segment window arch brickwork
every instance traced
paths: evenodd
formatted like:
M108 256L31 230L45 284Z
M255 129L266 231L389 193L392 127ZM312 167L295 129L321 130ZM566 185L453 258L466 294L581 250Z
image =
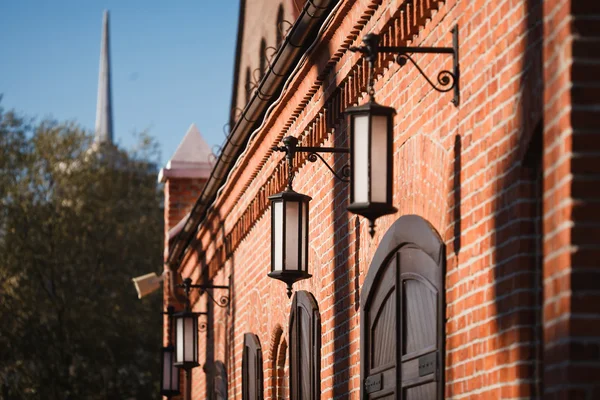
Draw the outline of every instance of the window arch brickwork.
M285 339L283 338L279 345L278 356L276 362L276 400L284 400L289 398L289 382L288 377L286 373L286 356L288 347Z
M270 346L267 364L265 372L267 373L267 386L265 389L265 397L269 399L277 399L277 382L278 378L277 371L278 359L280 355L279 352L281 342L283 334L282 326L277 323L271 334Z

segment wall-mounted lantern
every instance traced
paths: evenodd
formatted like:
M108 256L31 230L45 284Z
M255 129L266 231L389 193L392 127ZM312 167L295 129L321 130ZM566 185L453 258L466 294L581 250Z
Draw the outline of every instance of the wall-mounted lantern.
M162 348L162 354L161 361L162 359L161 376L161 395L170 398L180 394L180 369L174 364L175 360L174 359L175 347L169 343L167 346ZM169 306L166 313L168 316L168 322L169 338L172 333L172 327L174 311L173 307Z
M393 117L396 113L393 108L380 105L372 99L364 105L348 108L345 112L348 117L350 136L350 162L351 168L350 191L350 205L346 208L351 212L363 216L369 220L369 231L372 237L374 233L374 221L379 217L397 212L392 203L393 187L392 135Z
M225 289L229 291L230 287L222 285L200 284L195 285L190 278L186 278L178 286L183 288L186 294L187 302L183 311L174 315L176 337L175 352L175 365L186 370L194 368L200 365L198 361L198 336L199 328L198 319L200 315L206 315L206 312L192 312L190 309L189 294L192 289L198 289L202 290L213 289ZM229 303L229 296L222 296L220 300L216 301L209 292L206 292L214 303L221 307L226 307ZM206 329L206 325L201 325L200 330Z
M161 390L161 395L165 396L169 398L180 394L180 369L174 363L174 357L175 347L171 345L163 347L162 351Z
M189 369L194 368L200 365L198 361L198 318L200 314L192 312L188 310L185 310L174 315L176 336L176 343L175 360L174 364L179 367L185 369Z
M287 283L287 297L291 297L293 282L312 277L308 272L308 257L309 207L310 197L296 192L292 187L291 165L287 188L282 192L269 197L271 204L271 271L267 276ZM288 154L288 161L294 157L294 150L297 144L297 139L293 137L285 137L284 141L290 150Z
M392 202L393 146L393 117L396 113L395 109L376 103L373 79L373 68L379 53L396 54L396 60L401 66L411 61L432 87L439 92L454 90L453 104L458 105L459 101L458 79L459 75L458 56L458 27L452 29L453 37L453 47L421 47L379 46L379 35L367 34L363 39L364 47L350 47L350 51L362 53L369 63L369 74L368 87L369 101L363 105L351 107L345 110L348 121L350 136L351 175L350 204L347 209L351 212L366 217L370 222L370 235L374 235L374 221L379 217L397 212ZM442 70L437 77L438 85L434 84L412 58L411 53L453 54L453 71Z
M396 61L403 66L409 61L414 65L432 87L439 92L447 92L454 90L453 104L458 106L459 100L458 27L453 27L453 47L417 47L379 46L379 35L368 34L363 38L364 46L350 47L350 51L362 53L369 63L368 93L370 98L366 104L351 107L345 110L348 121L350 140L350 148L324 147L308 147L298 146L298 139L290 136L284 137L282 146L274 146L272 150L286 153L289 171L288 184L285 191L269 197L271 204L271 243L272 249L270 277L284 281L287 285L287 292L290 297L293 282L311 277L308 271L308 204L311 198L292 189L293 175L293 161L296 153L309 153L308 160L314 162L319 157L336 177L345 182L350 182L350 203L347 210L369 219L369 232L372 237L375 231L375 220L379 217L397 212L393 204L393 118L396 113L394 108L378 104L375 100L373 69L379 53L390 53L396 55ZM447 54L453 55L453 71L443 70L437 75L437 84L431 81L410 55L414 53ZM350 168L344 167L340 177L319 153L350 153Z

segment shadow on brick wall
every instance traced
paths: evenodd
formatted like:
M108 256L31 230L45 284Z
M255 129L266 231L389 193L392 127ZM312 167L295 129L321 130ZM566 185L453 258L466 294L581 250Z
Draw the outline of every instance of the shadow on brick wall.
M231 285L228 293L222 289L208 289L205 309L206 315L201 317L206 324L205 330L198 333L205 336L205 359L200 361L205 377L205 399L214 400L217 392L221 393L224 387L214 388L215 382L225 382L225 389L228 375L231 381L235 381L235 340L234 336L235 328L235 317L234 276L235 266L234 255L226 244L226 258L229 263L230 279L226 272L226 267L221 267L220 272L224 273L225 283L211 281L217 271L211 272L204 252L200 253L201 245L194 240L192 246L198 253L199 266L201 270L200 281L217 285ZM215 343L215 312L218 310L224 314L225 335L223 339L226 343ZM223 219L218 215L217 222L212 224L219 227L216 232L211 232L211 243L226 243ZM215 354L216 348L224 345L224 357L225 363L216 360ZM218 309L212 299L217 302L221 302L223 297L229 295L228 306ZM237 393L231 393L232 398ZM218 368L220 362L222 367Z
M333 271L334 285L334 319L333 385L333 399L340 398L347 398L350 388L350 337L352 316L356 313L351 310L359 304L358 277L358 262L355 266L355 281L352 285L351 276L351 264L358 256L358 245L354 248L355 252L354 258L350 253L350 235L352 231L360 231L360 226L352 228L351 219L346 209L348 200L349 184L341 182L332 177L335 183L333 193L333 199L334 259ZM344 120L340 119L333 138L333 147L349 147L348 136ZM340 170L343 165L349 162L349 157L344 154L334 154L334 165L336 170Z
M455 135L454 148L454 177L453 184L454 210L453 214L454 222L454 253L458 256L461 246L461 174L462 166L461 162L462 150L461 138L459 134Z
M522 45L518 36L518 26L509 27L507 39L514 46L521 46L524 52L521 58L513 57L507 61L507 70L512 63L521 63L519 87L509 103L492 110L494 114L502 112L499 124L494 123L494 129L502 129L499 142L488 143L488 158L487 168L493 168L493 193L492 209L494 226L491 231L491 242L492 254L489 262L493 270L493 302L496 309L487 314L495 320L487 334L498 338L493 347L498 350L491 366L486 362L486 372L490 378L495 374L499 384L513 384L517 393L512 394L517 397L542 398L542 337L541 322L543 298L541 287L542 274L541 221L541 164L542 148L540 139L543 104L542 23L543 5L541 0L524 0L526 31ZM503 87L498 87L498 94L509 87L508 83ZM500 80L500 75L507 71L496 71L496 79ZM510 49L504 57L510 57L515 52ZM494 153L498 154L493 161L489 157Z

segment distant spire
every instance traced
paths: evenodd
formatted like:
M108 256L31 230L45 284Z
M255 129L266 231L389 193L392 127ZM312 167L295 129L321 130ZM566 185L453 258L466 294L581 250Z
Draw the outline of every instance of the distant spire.
M111 92L110 63L109 28L109 13L105 9L103 17L103 23L100 58L97 105L95 129L95 143L113 143L113 122L112 115Z

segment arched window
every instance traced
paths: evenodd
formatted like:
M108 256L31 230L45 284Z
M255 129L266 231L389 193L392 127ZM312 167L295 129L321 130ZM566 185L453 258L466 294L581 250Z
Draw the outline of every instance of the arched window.
M266 43L265 38L261 39L260 49L259 60L259 69L260 77L261 81L264 76L266 67Z
M440 400L444 398L444 299L445 253L444 246L439 236L424 219L414 214L399 218L387 232L381 242L370 266L361 294L361 398L394 398L428 400Z
M250 99L251 87L251 72L249 67L248 66L246 70L245 81L245 100L246 105L248 103Z
M294 296L290 313L289 334L289 342L290 396L290 400L320 399L320 368L321 330L320 315L316 301L310 292L303 291L297 291Z
M255 334L249 333L244 334L244 345L242 359L242 400L263 400L263 368L262 351L258 337Z
M283 4L280 4L278 10L276 22L276 43L277 47L281 46L281 44L283 40L283 31L284 11Z
M215 364L214 383L213 385L215 397L214 395L215 400L228 400L228 392L227 373L225 365L222 361L216 361Z

